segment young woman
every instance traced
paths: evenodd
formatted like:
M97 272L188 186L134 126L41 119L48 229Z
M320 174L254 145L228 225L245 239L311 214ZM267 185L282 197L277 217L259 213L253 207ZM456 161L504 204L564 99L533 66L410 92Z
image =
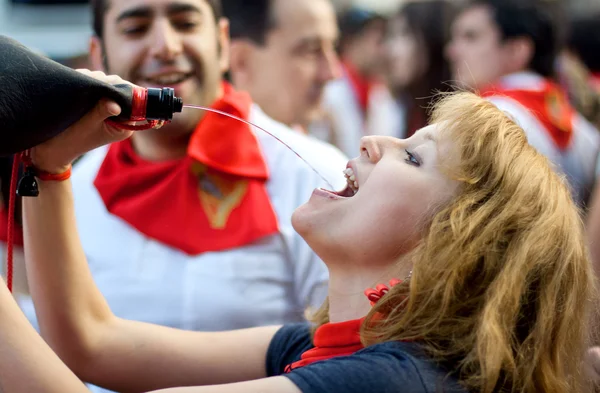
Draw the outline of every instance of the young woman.
M427 125L429 115L428 111L431 107L436 92L446 92L452 90L450 66L444 55L446 45L450 36L450 24L455 12L455 8L452 2L447 0L436 0L414 1L410 0L403 4L398 13L391 18L388 24L388 30L386 42L386 76L388 85L398 104L406 112L405 137L409 137L419 129Z
M317 317L317 330L303 324L215 333L183 331L115 318L93 282L76 232L70 181L39 181L40 196L24 199L24 232L28 277L43 337L79 378L124 393L170 388L163 392L261 392L272 393L357 392L583 392L585 385L581 370L593 276L583 240L581 222L566 185L528 143L522 130L492 104L471 94L463 93L442 98L433 112L432 124L404 141L380 136L363 139L360 155L348 163L348 188L340 193L317 189L308 202L294 213L295 228L327 264L330 271L329 299ZM2 287L0 291L0 380L4 392L78 392L85 389L36 335ZM75 157L97 146L126 138L130 135L108 127L102 121L120 111L114 103L103 103L70 129L31 152L37 170L56 174L65 172ZM249 288L233 285L222 289L242 297ZM118 80L96 75L115 84ZM221 295L213 292L205 301Z

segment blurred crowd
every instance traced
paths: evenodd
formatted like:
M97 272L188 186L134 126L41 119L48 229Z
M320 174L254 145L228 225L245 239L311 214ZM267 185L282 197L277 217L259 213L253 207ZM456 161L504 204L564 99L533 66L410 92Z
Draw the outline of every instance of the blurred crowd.
M336 187L343 187L347 160L362 153L361 138L372 135L407 138L427 125L431 107L440 94L457 90L472 90L494 102L524 128L530 143L545 155L566 179L588 225L592 257L600 270L600 192L596 192L600 149L600 8L571 14L559 1L529 0L407 0L391 15L353 6L335 8L328 0L223 0L220 9L210 0L193 1L224 16L213 36L203 31L187 2L147 1L148 7L127 8L145 1L123 0L106 9L104 1L93 2L94 28L89 55L64 62L70 66L105 71L144 86L174 86L186 103L228 109L246 101L251 107L248 118L290 144ZM306 310L318 307L326 297L327 272L321 261L292 230L290 215L322 182L304 163L282 151L276 141L256 130L256 140L229 136L232 147L264 157L268 183L249 187L246 195L236 183L204 166L191 168L200 180L199 195L208 218L204 230L189 223L191 210L162 207L174 190L163 172L149 168L149 162L170 162L188 148L189 135L206 121L219 121L199 113L186 112L170 126L168 136L154 131L131 142L149 176L150 188L132 189L129 180L110 177L108 167L121 155L133 155L129 147L92 152L74 165L74 187L78 226L93 277L115 313L121 317L192 330L221 330L304 320ZM35 310L28 293L22 254L18 254L15 275L20 306L36 327ZM11 162L7 160L0 169L3 181L9 178ZM140 196L121 201L117 191L127 187L127 194ZM8 201L7 181L2 182L3 201ZM200 239L212 239L207 246L195 247ZM148 215L160 224L146 228ZM236 229L226 225L238 213ZM184 206L188 199L180 198L171 205ZM244 171L239 166L227 175L234 176ZM221 242L222 230L232 242ZM152 183L165 177L165 186ZM215 41L219 43L213 51L209 44ZM114 165L111 174L122 171ZM238 127L226 122L222 127Z

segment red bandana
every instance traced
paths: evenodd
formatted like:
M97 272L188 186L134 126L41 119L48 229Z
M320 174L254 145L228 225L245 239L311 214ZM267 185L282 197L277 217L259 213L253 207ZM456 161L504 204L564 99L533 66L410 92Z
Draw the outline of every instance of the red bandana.
M548 80L544 80L542 90L510 89L505 88L500 85L493 85L479 93L484 97L496 96L505 96L513 99L528 109L545 127L556 146L562 150L568 147L572 139L573 133L572 125L575 112L569 103L568 99L559 86Z
M370 93L375 84L374 82L362 76L354 66L348 62L344 62L344 67L351 85L354 91L361 110L363 115L367 113L369 106L369 99Z
M188 156L181 159L161 162L146 161L136 154L130 140L112 144L94 182L109 212L121 218L145 235L191 255L240 247L278 232L278 223L265 184L270 176L257 139L248 125L223 115L207 112L192 135L188 148ZM236 92L229 84L224 84L224 96L213 104L213 108L248 120L251 105L250 97L245 93Z
M285 372L288 373L294 369L308 365L312 363L340 356L348 356L364 348L360 340L360 328L365 318L338 323L328 323L321 326L315 331L314 342L315 347L303 353L300 360L291 364L286 367Z

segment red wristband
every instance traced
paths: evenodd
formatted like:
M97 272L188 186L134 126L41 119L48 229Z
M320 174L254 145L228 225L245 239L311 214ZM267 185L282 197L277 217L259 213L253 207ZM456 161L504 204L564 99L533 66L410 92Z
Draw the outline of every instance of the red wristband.
M35 173L38 178L43 181L64 181L70 178L71 176L71 165L69 165L68 169L61 173L56 174L52 173L50 173L38 170L34 168Z
M21 154L21 159L25 167L30 169L37 178L43 181L63 181L69 179L71 176L71 171L72 165L68 166L67 170L60 173L52 173L40 170L33 165L30 155L29 149Z

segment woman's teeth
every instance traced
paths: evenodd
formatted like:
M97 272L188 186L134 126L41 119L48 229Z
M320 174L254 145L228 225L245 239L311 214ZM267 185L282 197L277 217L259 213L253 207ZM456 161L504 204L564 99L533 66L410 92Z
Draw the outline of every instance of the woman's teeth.
M348 168L343 171L343 172L346 178L349 187L353 190L355 194L358 192L359 188L357 180L352 168Z

